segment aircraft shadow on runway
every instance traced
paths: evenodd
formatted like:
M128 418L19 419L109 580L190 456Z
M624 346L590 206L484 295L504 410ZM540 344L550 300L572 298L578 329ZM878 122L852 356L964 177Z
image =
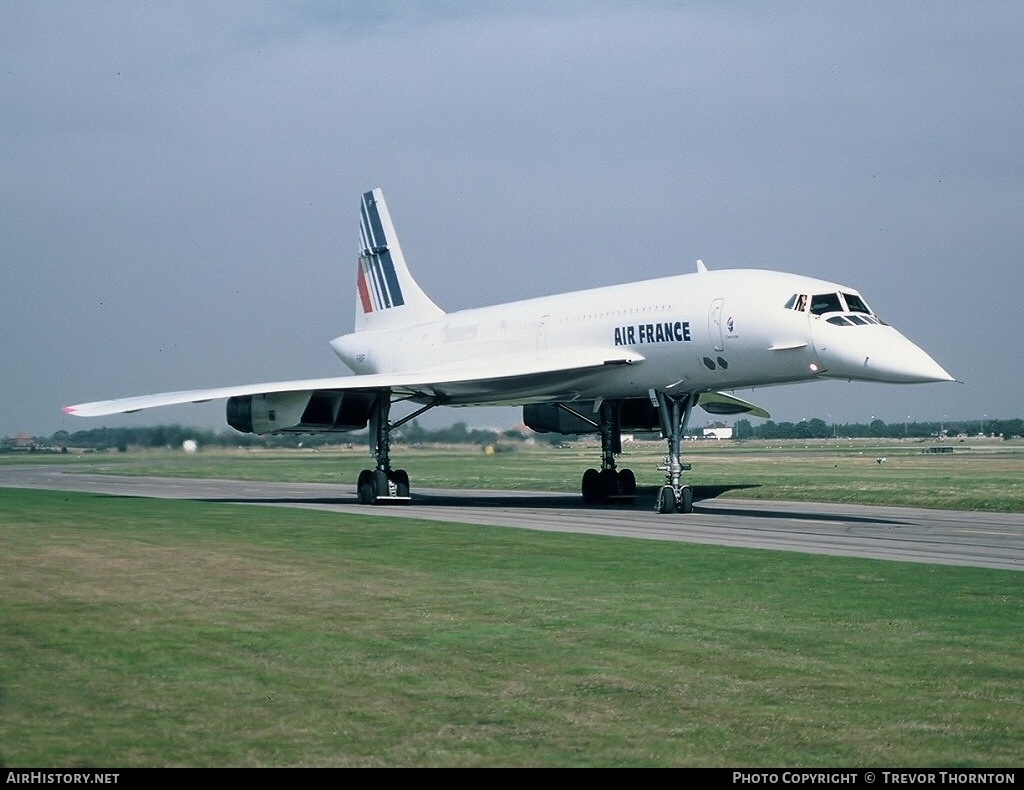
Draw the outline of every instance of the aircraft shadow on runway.
M464 489L457 491L422 490L414 492L411 504L427 506L508 508L513 507L530 507L572 509L607 509L618 510L630 508L645 509L652 507L659 490L659 486L640 486L637 491L635 500L630 503L612 501L599 504L586 504L578 493L551 492L526 492ZM288 505L352 505L356 498L354 491L351 496L331 497L278 497L256 496L197 497L196 501L213 502ZM693 486L695 502L712 499L732 490L756 488L756 484L737 484L733 485Z
M579 494L461 490L457 492L420 492L413 495L412 506L510 509L523 508L566 510L652 511L658 487L639 487L635 500L629 503L585 504ZM702 510L708 515L787 520L869 524L892 526L906 526L907 522L889 518L879 518L842 513L828 513L817 510L813 504L808 504L806 512L771 509L769 501L749 506L718 507ZM230 504L258 504L292 506L349 506L357 503L355 494L341 497L313 497L291 496L287 497L255 496L185 497L191 501ZM740 484L732 486L695 486L695 513L702 513L699 502L713 499L726 491L753 488L757 485ZM137 496L121 494L96 494L101 497L131 499ZM371 515L375 508L366 507L366 512ZM393 505L400 508L407 505Z
M585 504L579 494L552 492L477 491L470 489L455 491L435 491L429 490L414 492L411 504L428 507L467 507L504 509L515 508L537 508L591 510L651 510L659 491L659 486L640 486L632 503L610 502L599 504ZM753 518L825 521L901 526L904 522L888 518L879 518L842 513L824 513L809 503L806 512L773 509L768 502L758 505L726 507L718 507L704 511L715 515ZM251 496L229 497L196 497L197 501L228 503L291 505L352 505L357 501L354 492L351 496L331 497L271 497ZM714 499L729 491L758 488L757 484L693 486L696 513L701 511L699 503Z

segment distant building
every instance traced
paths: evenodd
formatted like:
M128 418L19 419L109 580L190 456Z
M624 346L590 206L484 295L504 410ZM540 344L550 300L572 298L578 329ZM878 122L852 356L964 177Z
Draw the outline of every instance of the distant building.
M708 439L727 440L733 438L733 427L717 424L703 428L703 438Z
M7 450L30 450L36 448L36 443L34 437L24 433L20 433L10 437L4 437L0 442L0 448Z

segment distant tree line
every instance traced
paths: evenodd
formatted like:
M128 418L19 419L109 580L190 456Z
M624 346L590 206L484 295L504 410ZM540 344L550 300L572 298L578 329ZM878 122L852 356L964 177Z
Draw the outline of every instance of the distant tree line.
M290 434L259 436L227 430L219 432L177 425L160 425L151 427L97 428L72 432L60 430L49 437L10 437L0 440L1 450L59 450L67 448L124 452L131 448L180 448L189 439L201 447L241 447L286 448L334 446L341 444L360 444L366 441L365 432L345 434ZM871 438L943 439L983 434L1008 439L1024 437L1024 419L991 419L932 422L907 422L886 423L880 419L865 423L831 423L815 418L794 423L768 421L755 425L745 418L734 423L733 440L753 440ZM528 434L517 428L501 431L489 429L471 429L463 421L442 429L427 430L414 420L394 432L392 439L397 444L469 444L507 448L531 438L544 443L557 444L573 438L555 434ZM690 427L688 435L699 437L703 435L703 426Z
M770 420L756 426L746 419L738 420L734 426L734 440L761 439L768 440L783 439L872 438L897 438L936 439L963 436L975 436L980 434L1010 439L1024 437L1024 419L1017 418L1006 420L988 419L960 421L886 423L877 419L867 424L853 423L828 423L818 418L795 423L787 422L776 423Z
M3 439L0 449L17 450L73 448L100 451L111 450L125 452L129 449L146 448L181 448L189 439L201 447L226 447L290 448L334 446L341 444L361 444L366 442L366 432L323 434L286 434L259 436L230 430L220 431L175 425L160 425L147 427L97 428L70 432L61 430L48 437L16 437ZM425 430L414 420L392 433L392 441L399 444L444 443L495 445L525 440L523 433L515 429L504 431L470 429L462 422L437 430Z

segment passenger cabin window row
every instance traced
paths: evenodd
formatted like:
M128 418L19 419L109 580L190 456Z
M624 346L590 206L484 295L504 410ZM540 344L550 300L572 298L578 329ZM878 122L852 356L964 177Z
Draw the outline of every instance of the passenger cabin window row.
M809 295L805 294L793 294L785 304L784 308L820 316L830 313L845 313L848 315L836 315L826 319L830 323L843 326L879 324L886 323L875 316L860 296L852 293L833 293Z

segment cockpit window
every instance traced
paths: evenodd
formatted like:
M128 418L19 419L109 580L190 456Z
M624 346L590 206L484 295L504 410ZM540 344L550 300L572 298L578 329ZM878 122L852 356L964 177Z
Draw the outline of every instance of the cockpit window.
M785 309L800 311L809 311L813 314L818 316L830 313L850 313L849 320L841 320L829 319L831 323L838 325L847 325L883 324L885 323L873 315L869 307L858 294L843 292L837 293L816 294L812 297L807 294L793 294L784 305Z
M844 327L851 326L867 326L876 325L887 326L886 322L874 315L866 303L858 294L846 292L813 295L810 304L810 312L816 316L822 316L826 314L841 313L841 315L830 315L824 320L830 324ZM798 297L794 294L787 306L793 305Z
M807 311L808 295L804 294L793 294L789 299L784 306L784 309L803 311Z
M859 295L844 292L843 296L847 304L848 311L852 313L859 313L870 314L871 311Z
M842 312L843 308L842 304L837 293L822 294L815 295L811 298L810 311L812 314L819 315L832 312Z

